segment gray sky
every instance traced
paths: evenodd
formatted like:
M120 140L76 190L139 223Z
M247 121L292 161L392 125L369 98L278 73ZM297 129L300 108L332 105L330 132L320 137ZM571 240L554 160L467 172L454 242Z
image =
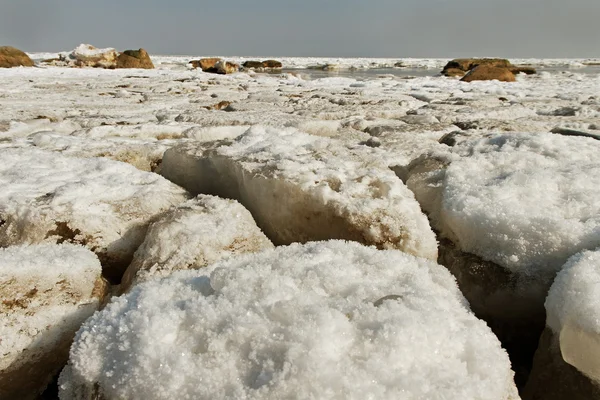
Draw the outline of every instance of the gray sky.
M249 56L421 57L501 56L508 57L600 57L600 0L305 0L292 2L284 0L228 0L224 1L162 0L0 0L0 45L12 45L26 51L64 51L72 49L81 43L89 43L98 47L114 47L120 50L143 47L155 54Z

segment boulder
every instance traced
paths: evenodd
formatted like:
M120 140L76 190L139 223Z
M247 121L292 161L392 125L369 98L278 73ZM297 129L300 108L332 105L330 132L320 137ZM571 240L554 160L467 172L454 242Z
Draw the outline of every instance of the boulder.
M203 59L189 61L191 62L190 63L193 67L194 68L200 68L202 71L207 72L216 72L215 64L217 64L220 60L221 62L221 58L201 58Z
M13 67L24 66L29 67L34 66L34 63L27 54L20 50L10 46L0 46L0 68L9 68Z
M122 280L121 288L124 292L133 284L170 275L174 271L186 269L199 269L218 261L232 256L271 248L274 246L259 229L249 211L236 201L211 196L201 195L165 213L151 225L144 241L137 251Z
M116 67L118 54L114 48L99 49L89 44L82 44L72 51L69 56L69 61L73 66L80 67L92 67L112 69Z
M281 69L283 66L281 62L276 60L266 60L262 62L262 66L265 68L274 69Z
M537 72L535 68L526 66L510 66L509 69L513 74L523 73L527 75L530 75L538 73Z
M467 58L463 59L455 59L450 61L445 65L443 69L442 74L446 75L446 71L454 69L457 69L465 72L469 71L479 65L485 65L504 68L508 68L512 66L509 60L505 59L493 58Z
M149 55L145 50L140 48L139 50L127 50L120 54L117 59L116 64L116 68L130 68L149 69L153 69L154 66Z
M95 252L102 262L104 275L113 282L118 283L138 246L143 242L147 228L153 218L167 209L188 199L187 192L156 174L140 171L131 165L103 158L76 158L37 149L1 149L0 154L0 185L3 189L0 193L0 247L32 243L74 243L83 245Z
M503 82L513 82L516 80L514 75L508 68L491 66L492 65L478 65L469 71L460 81L466 82L496 80Z
M245 68L250 69L262 69L264 66L262 62L258 61L246 61L241 65Z
M443 75L450 77L460 77L464 76L466 72L461 69L457 68L448 68L450 69L446 69L443 71Z
M155 280L133 287L129 293L114 300L103 310L85 321L71 349L69 363L59 378L60 398L77 400L158 399L345 399L451 399L518 400L508 357L486 324L471 313L452 276L437 263L394 250L383 251L351 242L329 241L287 246L221 261L201 270L180 271L162 280Z
M234 73L239 71L239 65L235 63L223 60L220 60L214 64L214 68L218 74L229 74Z
M99 308L107 291L106 282L102 279L100 262L92 252L80 246L68 244L45 244L29 246L17 246L0 249L0 314L2 322L0 328L0 399L37 399L46 386L66 363L72 341L81 324Z
M437 245L435 237L413 194L388 168L379 150L366 147L350 148L334 140L310 135L291 128L279 129L256 126L230 142L196 143L183 144L166 151L163 159L161 175L196 194L205 193L238 200L251 212L258 225L275 244L336 239L352 240L382 248L395 248L416 255L432 259L437 258Z

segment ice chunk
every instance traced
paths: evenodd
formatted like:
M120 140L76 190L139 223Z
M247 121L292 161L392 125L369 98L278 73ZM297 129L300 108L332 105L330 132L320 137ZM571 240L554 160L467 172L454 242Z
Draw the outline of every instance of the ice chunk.
M127 289L133 283L166 276L177 270L204 267L234 254L255 252L274 247L256 225L249 211L236 201L201 195L163 214L160 219L151 225L144 241L135 253L133 261L126 271L121 284L123 289Z
M547 319L547 324L559 338L561 354L565 361L575 367L595 382L600 384L600 250L582 252L570 258L556 278L550 290L546 301Z
M80 326L99 306L105 294L106 285L101 276L101 267L97 257L90 251L80 246L68 244L59 245L44 244L29 246L19 246L0 249L0 340L0 399L34 399L42 392L50 380L66 362L73 337Z
M102 262L107 276L118 281L144 237L149 222L156 214L184 201L189 197L186 191L155 174L140 171L128 164L100 158L85 159L68 157L58 154L35 149L5 149L0 151L0 188L0 246L45 242L61 243L68 242L83 244L97 254Z
M180 271L161 281L149 281L134 287L129 294L115 299L105 309L88 320L78 333L70 354L70 360L59 381L61 399L89 399L96 395L106 399L234 398L255 399L311 398L326 399L518 399L508 358L495 337L484 323L473 316L450 274L434 262L394 250L381 251L352 242L330 241L298 244L234 258L199 271Z
M338 239L353 240L383 248L396 248L417 255L433 259L437 258L437 245L434 234L413 195L399 179L390 171L382 160L381 153L365 146L349 147L335 140L312 136L293 129L278 130L273 128L253 127L234 141L209 144L187 144L169 149L164 155L161 174L194 193L206 193L236 199L251 211L257 223L275 244L285 244L315 240Z

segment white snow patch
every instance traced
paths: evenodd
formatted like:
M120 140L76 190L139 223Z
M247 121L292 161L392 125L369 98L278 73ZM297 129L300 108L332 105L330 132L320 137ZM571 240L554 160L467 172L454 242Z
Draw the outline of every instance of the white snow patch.
M71 351L70 360L59 381L61 399L89 399L95 387L105 399L201 399L224 398L265 399L300 398L338 399L518 399L508 357L486 324L473 316L450 274L436 263L395 251L380 251L351 242L331 241L284 247L219 263L201 271L183 271L161 281L150 281L133 288L129 294L118 298L87 321L78 333Z

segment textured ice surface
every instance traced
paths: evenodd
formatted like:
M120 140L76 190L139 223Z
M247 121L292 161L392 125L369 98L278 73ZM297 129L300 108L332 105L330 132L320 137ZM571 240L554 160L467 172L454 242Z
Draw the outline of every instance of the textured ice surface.
M104 295L105 285L101 278L101 267L97 257L90 251L82 247L69 244L57 245L44 244L29 246L17 246L0 249L0 354L0 399L20 399L33 398L44 389L51 377L59 371L66 361L70 344L81 323L97 309Z
M600 250L581 252L570 258L556 278L550 290L546 301L547 323L554 333L559 339L561 352L565 361L574 366L593 380L600 384Z
M395 251L380 251L351 242L331 241L283 247L218 263L204 270L178 272L163 280L146 282L133 288L129 294L116 299L84 324L71 350L69 366L61 374L61 399L89 399L98 394L107 399L203 399L226 398L264 399L300 398L343 399L517 399L508 358L487 326L473 316L450 274L436 263Z
M336 239L348 239L385 248L396 248L417 255L433 259L437 258L437 243L426 218L412 194L379 157L381 152L362 146L351 148L336 140L316 137L293 129L279 129L254 127L232 142L218 142L207 145L185 145L168 150L164 156L161 174L194 193L208 193L236 199L251 211L258 224L275 244L286 244L297 241Z
M83 244L98 255L106 268L122 273L136 249L143 240L150 219L171 206L185 201L188 197L187 192L156 174L142 172L127 164L99 158L84 159L67 157L59 154L35 149L0 149L0 188L0 245L4 246L28 243L51 242L55 243L70 242Z
M571 255L583 249L592 249L600 245L600 204L597 200L600 194L600 162L597 155L600 150L600 142L593 139L549 134L505 134L467 141L453 148L450 154L438 154L438 165L432 171L421 174L417 171L408 183L417 193L417 197L432 217L434 225L447 237L453 240L462 250L494 262L520 274L535 275L544 271L555 273ZM437 162L432 158L430 163Z
M145 240L135 253L133 261L126 272L121 285L125 289L132 283L166 276L177 270L186 269L197 269L237 254L259 251L274 247L256 225L249 211L236 201L210 196L201 195L168 211L149 227Z

